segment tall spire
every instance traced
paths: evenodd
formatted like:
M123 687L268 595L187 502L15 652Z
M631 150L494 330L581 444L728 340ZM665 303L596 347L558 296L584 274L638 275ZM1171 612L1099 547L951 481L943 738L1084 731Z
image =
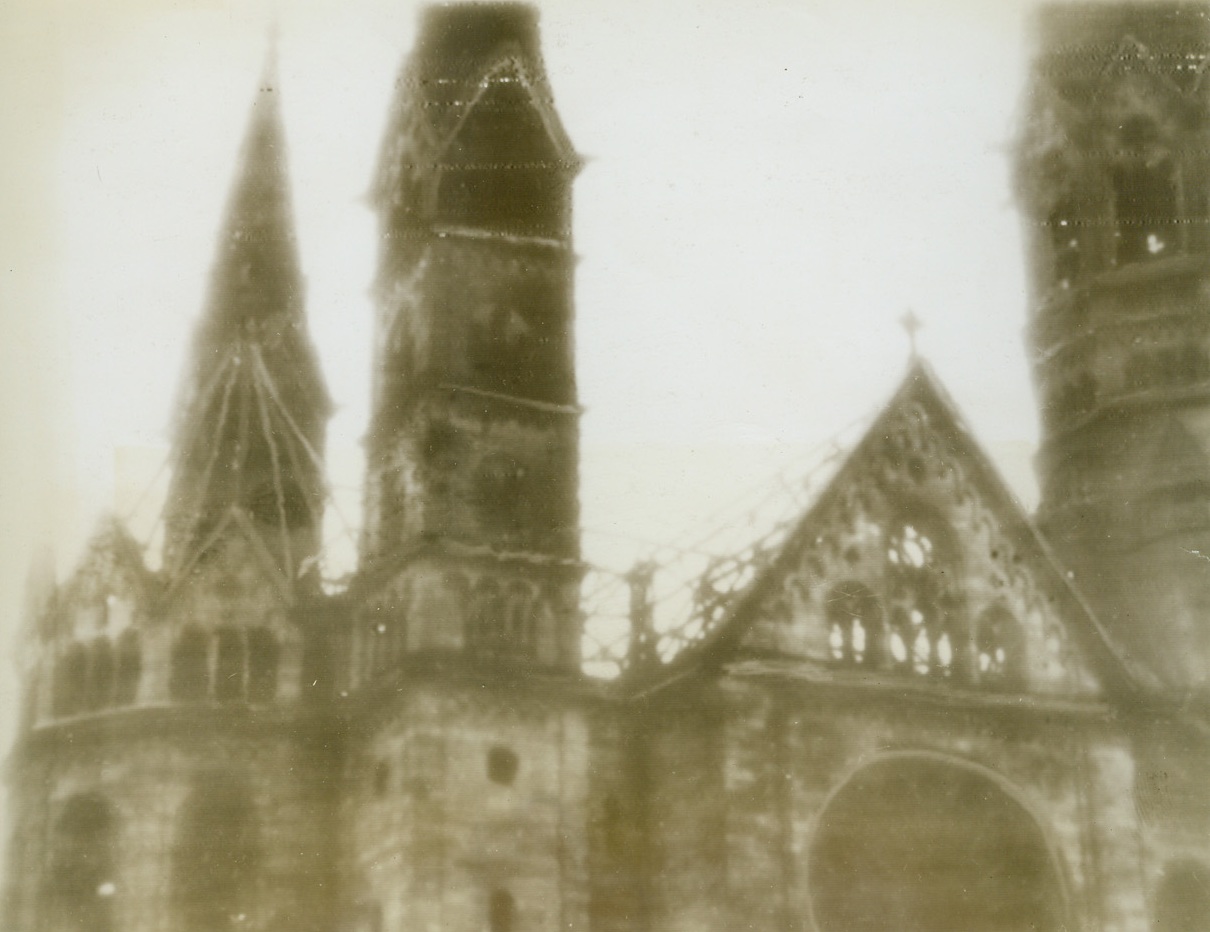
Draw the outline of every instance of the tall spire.
M234 506L253 519L291 576L317 546L322 506L320 453L330 404L306 326L302 278L295 239L279 98L275 41L271 42L251 114L219 242L206 306L196 332L176 427L174 485L167 512L167 566L179 571L202 550Z

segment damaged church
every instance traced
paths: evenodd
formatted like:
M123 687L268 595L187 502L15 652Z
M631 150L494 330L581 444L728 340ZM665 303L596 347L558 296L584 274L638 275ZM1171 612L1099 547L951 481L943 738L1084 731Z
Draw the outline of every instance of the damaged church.
M329 592L316 569L325 496L324 431L331 406L307 327L275 86L267 81L254 100L176 428L162 567L153 571L120 523L105 524L79 565L28 624L21 731L8 766L11 819L3 927L11 932L668 932L958 932L1194 932L1210 921L1210 282L1210 7L1188 4L1050 6L1042 10L1015 163L1030 269L1029 347L1043 426L1038 514L1024 514L927 365L918 360L875 422L777 544L752 553L741 585L702 580L693 636L680 639L652 621L643 572L634 573L630 637L610 680L585 673L578 487L579 414L574 358L572 187L581 163L553 105L533 9L517 3L433 6L402 72L371 190L379 228L372 414L358 570L346 588Z

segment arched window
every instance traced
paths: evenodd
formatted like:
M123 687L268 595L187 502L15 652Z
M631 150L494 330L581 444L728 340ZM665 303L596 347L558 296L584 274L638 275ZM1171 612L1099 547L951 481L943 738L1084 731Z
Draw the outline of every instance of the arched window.
M882 610L880 603L869 588L860 582L845 581L832 588L827 595L825 612L829 626L829 644L831 659L840 662L862 665L875 661L881 642Z
M1032 816L996 782L973 770L926 758L897 757L877 761L860 771L835 793L820 815L810 850L808 871L814 928L821 932L866 932L870 930L992 932L1011 930L1054 932L1073 928L1067 917L1059 874L1042 831Z
M90 647L91 660L88 681L87 707L94 710L104 708L111 704L113 697L115 670L115 663L112 647L108 638L102 637L94 640Z
M532 655L535 641L535 601L529 588L524 583L516 582L509 587L505 608L504 625L504 643L508 652L527 656Z
M259 859L258 834L254 809L250 796L242 782L220 775L206 775L198 784L186 804L177 826L174 859L174 895L186 932L217 932L245 927L253 909L253 895Z
M58 661L55 668L54 695L53 709L56 715L62 716L75 714L83 709L87 687L87 674L88 660L85 648L77 643L72 643L65 651Z
M246 654L242 632L237 628L230 626L222 626L216 631L217 651L214 687L215 698L225 701L241 700L245 694L245 680Z
M1203 932L1210 912L1210 872L1204 864L1193 860L1184 860L1166 864L1155 898L1154 932Z
M66 804L54 826L46 891L48 913L52 916L50 928L75 932L108 932L113 928L112 899L117 891L116 878L113 871L113 856L115 845L115 820L109 804L97 795L73 796Z
M198 701L206 698L209 693L209 662L207 637L198 629L190 624L182 631L173 647L170 680L170 692L173 699L181 701Z
M277 640L270 631L261 627L253 627L247 631L248 675L247 691L249 701L255 703L271 702L276 697L278 672L279 650Z
M958 568L948 530L938 516L920 510L891 523L887 537L887 583L891 609L886 651L892 664L920 675L933 674L947 676L953 672L959 645L955 644L950 629L958 599Z
M138 634L132 629L127 629L119 639L117 654L117 667L114 692L114 703L120 705L133 704L136 700L141 672L141 655Z
M515 900L507 890L494 890L490 895L488 914L490 932L512 932L515 924Z
M504 616L504 599L498 583L493 579L481 579L475 587L471 607L469 631L469 642L471 649L479 651L495 652L500 650Z
M520 534L526 527L526 511L528 499L525 467L514 457L501 451L485 457L478 467L476 498L485 520L496 533L513 536Z
M1002 606L997 605L985 611L978 621L975 632L976 670L980 681L987 684L1007 687L1020 684L1024 671L1024 639L1019 625L1014 617Z

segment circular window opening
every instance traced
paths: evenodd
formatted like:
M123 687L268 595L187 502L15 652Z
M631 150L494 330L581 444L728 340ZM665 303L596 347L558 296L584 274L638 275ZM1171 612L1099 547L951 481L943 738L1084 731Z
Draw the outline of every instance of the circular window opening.
M506 747L494 747L488 751L487 762L487 773L490 780L501 785L510 785L514 782L519 766L519 759L516 753Z

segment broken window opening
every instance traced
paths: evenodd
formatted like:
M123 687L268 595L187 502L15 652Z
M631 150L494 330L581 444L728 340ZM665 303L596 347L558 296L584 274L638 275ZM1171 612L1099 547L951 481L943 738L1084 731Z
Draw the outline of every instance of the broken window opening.
M875 658L882 621L882 608L878 599L868 587L857 581L846 581L835 586L828 594L826 602L826 614L829 624L829 645L831 657L834 661L862 665L869 663Z
M959 574L952 558L953 549L939 519L933 515L917 515L892 526L887 538L887 573L888 595L894 607L889 646L891 664L917 675L950 676L958 654L948 629L958 597L955 587Z
M980 618L975 633L976 670L980 681L988 685L1009 686L1018 685L1023 674L1023 636L1018 622L1004 606L998 605L987 609Z
M1179 220L1177 183L1172 163L1165 159L1157 163L1139 158L1121 163L1112 170L1111 179L1114 192L1116 220L1116 260L1119 265L1148 261L1164 257L1178 251L1177 225Z
M930 673L932 668L931 661L932 645L927 632L923 627L918 627L912 646L912 668L914 673L921 675L926 675ZM913 623L917 623L914 618Z

